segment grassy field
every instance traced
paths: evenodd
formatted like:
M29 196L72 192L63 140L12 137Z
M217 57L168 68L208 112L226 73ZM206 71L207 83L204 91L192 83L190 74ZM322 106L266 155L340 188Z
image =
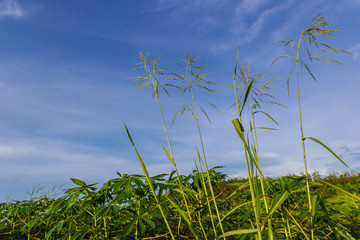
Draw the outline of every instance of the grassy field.
M304 136L301 101L299 68L304 69L316 80L310 69L311 61L341 64L335 59L331 58L331 53L350 53L330 46L328 41L337 30L328 30L329 25L324 15L317 15L300 34L298 40L278 41L285 46L290 48L289 54L281 55L273 61L272 65L284 57L294 62L295 76L288 75L288 82L292 79L296 80L299 117L300 145L303 150L304 172L302 176L289 175L275 179L269 178L262 172L257 131L256 118L260 113L276 125L276 119L260 109L263 103L281 105L272 94L272 86L276 79L264 73L256 73L256 69L247 64L241 65L236 58L232 85L237 113L232 121L234 128L240 139L246 165L247 179L228 179L226 175L220 172L219 167L209 168L202 138L199 114L204 114L208 118L205 108L198 103L197 98L198 91L216 92L216 84L206 79L212 74L206 72L206 66L200 64L197 57L188 52L178 63L180 70L174 73L159 69L158 62L160 57L150 59L148 54L139 53L139 61L136 70L141 72L141 76L134 77L138 90L149 86L157 102L162 120L167 146L162 146L164 156L174 166L172 173L150 176L144 161L137 149L130 130L125 126L130 141L145 175L131 175L118 173L118 178L109 180L99 189L78 179L72 178L75 187L63 190L60 197L54 198L39 196L29 200L0 203L0 239L255 239L360 239L360 199L359 192L360 174L354 172L338 174L334 173L322 178L317 173L309 174L305 146L305 142L311 141L326 149L331 157L338 159L340 163L350 168L334 151L317 138ZM174 88L176 93L184 93L189 98L179 109L175 115L171 126L180 115L188 113L193 117L201 148L196 150L197 161L193 172L188 175L180 175L174 157L162 108L160 90L170 93L169 88ZM245 113L250 121L248 126L243 123ZM210 106L216 108L211 102Z

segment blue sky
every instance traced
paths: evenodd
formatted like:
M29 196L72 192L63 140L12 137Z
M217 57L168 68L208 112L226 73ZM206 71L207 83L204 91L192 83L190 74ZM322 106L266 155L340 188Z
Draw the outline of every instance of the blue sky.
M43 187L45 192L55 186L70 187L70 177L82 179L89 183L100 183L116 177L116 173L141 173L141 168L125 132L124 123L128 126L137 147L151 174L168 173L173 169L160 148L166 144L158 108L149 88L137 92L136 85L130 78L142 74L132 70L136 65L138 51L149 52L152 58L162 54L159 63L160 68L170 71L178 70L174 62L184 57L186 51L191 51L212 75L209 80L217 83L221 93L198 95L201 100L210 100L222 111L223 115L211 108L206 108L213 123L208 123L204 116L200 119L209 166L224 165L223 171L233 177L246 177L241 145L230 121L236 117L235 109L228 109L234 101L233 91L224 87L231 85L237 50L240 46L239 64L248 63L259 72L267 71L271 76L278 75L273 94L288 108L264 106L263 110L272 115L281 124L277 131L263 131L259 132L260 152L264 175L276 176L303 171L295 85L292 78L288 97L285 80L291 66L290 60L282 60L269 70L269 65L279 54L290 53L287 49L273 43L279 40L296 38L318 12L325 13L332 28L340 30L329 43L350 52L356 56L342 55L334 56L345 65L313 63L310 67L319 80L315 82L305 72L301 81L301 88L305 136L313 136L323 141L342 157L355 170L360 171L360 134L359 120L360 60L359 1L313 0L297 1L293 0L189 1L38 1L0 0L0 137L0 201L24 199L35 187ZM200 147L193 119L187 114L177 120L169 133L173 146L176 161L181 173L186 174L193 170L196 157L196 147ZM346 170L341 164L319 146L307 143L310 173L316 168L323 176L333 171ZM170 99L162 93L161 99L168 124L184 99L183 95L173 95ZM258 118L258 125L274 127L266 118Z

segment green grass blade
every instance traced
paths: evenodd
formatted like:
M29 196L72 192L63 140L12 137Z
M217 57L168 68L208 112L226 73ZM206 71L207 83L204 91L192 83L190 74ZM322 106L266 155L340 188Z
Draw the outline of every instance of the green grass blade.
M335 157L343 164L348 168L350 168L341 158L326 145L324 143L313 137L306 137L303 139L309 139L319 144L325 148L327 150Z
M277 121L276 121L267 113L263 111L259 111L262 113L266 116L277 125L280 126Z
M192 226L192 224L186 215L185 211L184 211L181 209L180 208L177 204L170 199L171 198L166 197L169 202L170 202L173 207L175 207L175 208L179 214L180 214L187 224L190 230L194 235L194 236L198 235L195 233L195 231Z
M144 173L146 177L146 181L147 181L151 189L153 195L158 205L163 218L168 229L173 240L174 238L172 231L165 216L161 206L157 197L154 189L152 183L150 176L144 163L142 158L138 152L132 139L128 129L126 125L124 123L126 130L127 134L132 144L136 154L142 167Z
M86 187L87 186L85 182L75 178L70 178L73 183L77 185L82 187Z
M289 196L291 194L287 191L289 190L285 190L277 200L272 204L271 208L268 213L266 217L265 217L261 226L261 230L263 230L268 219L271 218L274 213Z
M253 202L250 201L246 202L242 204L241 204L227 212L222 218L221 221L222 221L228 216L233 213L233 212L239 208L252 203ZM219 224L220 223L216 224L219 225Z
M246 92L244 98L242 102L242 106L240 112L240 117L241 115L243 110L246 104L247 99L248 100L251 89L254 82L254 80L252 80L246 90Z
M288 55L280 55L271 63L270 67L277 61L281 58L286 57L291 57ZM280 41L279 40L279 42L280 42Z
M285 209L289 215L292 219L303 234L307 240L309 240L309 237L308 237L303 229L296 219L295 219L288 209L285 208Z
M338 187L327 182L322 180L319 180L320 182L329 186L335 189L340 191L345 194L349 196L358 199L356 200L360 200L360 197L345 190L340 188L341 187Z
M169 160L172 164L175 168L176 166L174 159L170 156L170 155L166 149L162 146L162 148Z
M235 230L227 232L220 236L218 237L221 238L231 236L237 235L250 234L250 233L255 234L257 231L257 229L238 229L240 230Z

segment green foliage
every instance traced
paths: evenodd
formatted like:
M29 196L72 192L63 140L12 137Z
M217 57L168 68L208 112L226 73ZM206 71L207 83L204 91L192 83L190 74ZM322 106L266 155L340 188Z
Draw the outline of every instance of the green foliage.
M75 187L62 190L61 197L53 198L42 196L23 201L0 203L0 239L144 239L243 239L360 239L360 174L355 172L338 174L333 173L323 179L316 170L311 176L307 172L304 143L305 139L311 140L324 148L346 166L345 162L331 149L316 138L303 136L300 102L299 98L300 127L305 161L305 176L290 175L274 179L265 177L261 168L261 159L256 129L274 129L270 127L256 127L255 115L260 112L269 119L271 123L278 124L271 115L260 110L262 103L279 104L271 94L274 77L260 83L267 76L263 73L258 74L248 65L238 65L237 58L234 71L233 86L238 114L232 122L243 146L248 176L243 179L228 179L226 174L219 172L220 166L208 168L197 111L198 107L208 117L205 111L197 101L195 91L200 90L211 92L216 91L209 87L215 84L207 79L211 74L203 73L205 66L196 62L198 58L187 52L180 64L181 70L176 73L169 73L158 67L160 56L152 59L140 52L139 57L138 69L143 71L144 75L135 78L139 90L147 86L151 87L153 97L156 97L163 123L168 149L163 146L164 158L169 160L174 169L171 173L149 176L145 162L138 151L128 128L125 126L129 139L145 175L132 175L117 173L118 177L108 181L100 188L75 178L70 178ZM189 175L180 175L177 169L160 102L159 87L167 93L167 86L173 87L191 97L182 105L177 114L181 114L188 110L194 118L201 146L201 153L196 149L197 162L196 167ZM317 39L321 37L329 38L328 34L337 31L324 29L328 24L324 15L317 15L309 26L300 35L298 46L294 51L297 70L297 81L299 94L298 62L315 78L308 66L299 56L300 45L305 43L307 55L310 61L339 62L322 54L326 52L347 52L330 46ZM248 107L250 111L250 123L248 127L242 121ZM294 47L294 40L282 41L287 46ZM321 53L313 53L307 44L313 45ZM170 84L160 84L160 80L174 81ZM281 55L275 61L283 57L291 57L288 55Z
M63 196L58 198L51 198L44 196L32 200L4 203L0 204L1 221L0 226L0 239L59 239L150 239L154 237L167 240L170 236L145 176L141 175L118 174L118 178L109 180L99 189L92 188L87 191L77 187L63 190ZM339 188L350 193L349 197L343 198L338 197L344 195L339 189L327 187L326 183L318 182L311 182L310 187L314 196L315 216L314 220L315 236L319 239L358 239L360 235L359 205L360 199L350 197L351 195L359 196L360 192L359 186L355 181L360 181L359 175L343 173L341 174L331 174L318 180L333 182ZM180 175L183 188L188 198L192 219L188 219L177 180L175 176L164 174L151 177L151 183L154 187L164 212L176 238L191 239L196 235L201 239L205 239L203 232L207 234L207 239L214 239L210 217L207 206L206 196L201 188L201 175L195 169L190 175ZM308 216L305 177L288 176L276 179L267 179L269 184L265 187L270 204L270 210L268 214L262 214L263 231L268 231L267 216L271 217L274 235L274 239L303 239L305 234L310 233L310 221ZM215 167L210 170L211 183L213 187L220 214L223 218L222 223L227 236L237 239L251 239L255 232L253 219L254 215L251 205L251 195L247 179L229 179ZM253 184L259 184L259 180L255 180ZM85 186L94 186L85 182Z

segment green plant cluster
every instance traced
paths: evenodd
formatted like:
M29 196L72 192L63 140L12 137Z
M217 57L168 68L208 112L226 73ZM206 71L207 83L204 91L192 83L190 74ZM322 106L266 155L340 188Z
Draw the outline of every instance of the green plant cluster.
M56 198L41 196L30 200L6 203L0 203L1 220L0 227L0 239L164 239L171 238L158 207L144 176L140 175L130 175L118 173L118 178L112 179L107 182L99 189L95 189L94 184L89 184L77 179L72 179L76 187L64 190L63 196ZM195 234L201 239L214 239L210 215L216 214L214 208L210 214L202 187L201 175L195 170L190 174L180 176L182 186L187 196L190 211L193 218L189 223L184 222L177 206L184 210L184 204L175 173L158 175L150 178L174 234L177 239L195 239ZM322 183L315 181L310 183L313 198L317 206L314 218L315 235L317 239L360 239L360 212L359 205L360 201L350 196L342 199L334 199L334 197L344 195L338 190L333 190ZM301 225L302 230L307 234L310 230L310 220L307 214L306 184L303 176L286 176L276 179L268 179L269 187L265 189L274 202L282 196L284 189L290 194L272 216L272 223L274 231L274 239L305 239L296 222ZM211 181L218 204L219 212L223 219L224 231L243 228L252 229L254 215L251 204L251 194L249 188L248 179L226 179L226 175L213 168L210 172ZM360 193L360 184L354 184L342 175L336 176L332 175L317 180L330 181L340 188L356 194ZM250 235L231 236L231 239L256 239ZM359 183L360 175L352 177ZM202 228L207 235L202 237ZM258 180L255 184L261 185Z
M315 60L342 64L331 57L329 53L349 53L343 50L331 47L325 40L332 39L331 34L338 31L326 29L329 25L324 15L318 14L300 35L296 45L294 40L279 41L292 48L292 55L279 55L272 64L284 57L293 59L296 69L296 86L298 101L300 137L299 142L303 151L304 172L302 176L285 176L278 179L272 179L265 176L261 167L261 157L257 130L277 130L271 127L258 127L256 120L258 115L264 116L272 123L278 126L276 120L269 114L261 110L262 104L266 103L282 106L271 93L276 77L270 77L265 73L258 73L249 64L239 65L237 55L233 78L233 88L235 96L236 117L232 120L235 132L239 135L239 145L244 153L243 159L246 165L247 179L226 180L226 175L215 170L220 167L209 168L199 118L201 112L210 121L208 114L198 98L198 94L202 91L216 93L215 84L207 79L212 74L205 72L206 66L199 63L198 58L189 52L177 64L181 69L173 74L159 68L159 57L150 59L148 54L138 53L140 61L136 70L144 72L141 76L134 77L138 90L149 86L158 105L167 142L167 147L161 146L165 156L175 169L169 175L163 174L151 177L148 171L144 160L138 150L127 126L125 125L126 132L145 175L130 175L118 173L118 178L110 180L99 189L78 179L71 179L76 187L65 190L62 197L56 198L43 197L26 201L1 203L0 239L178 239L321 239L360 239L360 213L359 176L355 173L338 175L334 174L322 179L316 171L313 175L308 173L307 153L305 147L308 142L320 145L342 164L349 167L337 154L317 138L304 135L300 91L299 67L306 70L312 78L316 79L310 68L310 63ZM188 98L180 107L173 119L171 127L177 118L186 112L193 118L200 146L194 149L195 169L190 175L179 175L162 107L160 89L169 95L167 88L174 88L176 93L184 93ZM248 119L250 124L244 124L244 119ZM214 104L208 103L212 107L217 109Z

